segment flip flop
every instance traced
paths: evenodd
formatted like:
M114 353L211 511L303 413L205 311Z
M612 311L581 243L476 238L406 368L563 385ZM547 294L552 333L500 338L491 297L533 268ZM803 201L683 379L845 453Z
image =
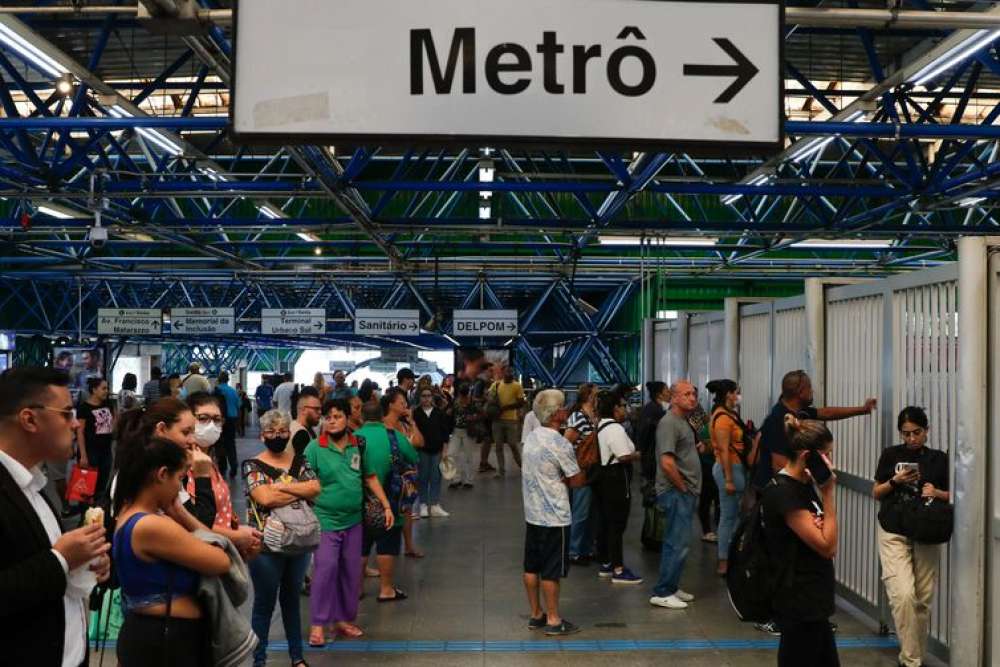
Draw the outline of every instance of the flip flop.
M353 628L353 629L343 627L339 627L336 629L336 633L341 636L348 638L359 638L364 636L364 632L357 626L352 625L348 627Z
M314 640L314 636L310 635L308 643L310 647L316 648L320 648L324 647L327 643L325 637L321 643L316 643Z
M376 600L380 603L385 603L399 601L407 599L408 596L401 590L398 588L394 588L394 593L393 597L383 597L379 596Z

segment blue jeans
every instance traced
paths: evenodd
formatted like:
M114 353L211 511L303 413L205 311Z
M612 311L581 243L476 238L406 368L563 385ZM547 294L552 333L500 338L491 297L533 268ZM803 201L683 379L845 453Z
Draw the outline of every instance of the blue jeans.
M699 497L671 489L658 495L656 501L660 509L664 512L665 528L662 544L661 559L658 580L653 590L655 596L664 597L672 595L679 589L679 582L689 549L693 520Z
M718 528L718 559L727 559L732 537L739 520L739 509L740 501L746 486L746 479L742 464L737 461L732 464L732 479L736 492L732 495L726 494L724 473L721 464L716 462L712 469L712 473L718 487L719 494L720 518Z
M428 505L436 505L440 502L441 474L439 466L441 458L441 452L431 454L420 451L418 467L418 491L421 503Z
M276 601L280 603L282 620L288 644L289 655L292 663L303 659L303 650L300 608L300 596L303 582L310 558L308 553L293 556L263 552L248 563L254 590L254 597L250 625L260 641L254 653L254 665L265 665L269 630Z
M571 489L571 514L572 520L570 538L569 554L571 558L583 556L591 556L593 552L593 534L590 519L592 499L592 490L588 485Z

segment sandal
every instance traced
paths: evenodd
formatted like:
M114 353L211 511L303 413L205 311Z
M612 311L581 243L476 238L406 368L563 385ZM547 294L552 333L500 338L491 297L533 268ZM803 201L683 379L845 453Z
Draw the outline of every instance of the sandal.
M391 597L384 597L380 596L376 599L379 603L383 603L399 601L407 599L408 596L401 590L398 588L394 588L394 595Z
M347 624L337 627L335 630L338 635L350 638L361 638L365 633L359 627L353 624Z
M318 633L314 631L310 631L308 642L309 646L315 648L323 648L326 644L326 640L324 634L321 629ZM319 638L317 642L317 637Z

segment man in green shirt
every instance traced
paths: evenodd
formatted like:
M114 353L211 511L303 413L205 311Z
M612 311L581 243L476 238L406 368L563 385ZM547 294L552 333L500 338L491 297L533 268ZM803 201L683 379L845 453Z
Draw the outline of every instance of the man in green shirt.
M383 412L380 402L369 402L362 407L363 426L354 433L364 439L366 443L363 465L365 476L376 475L383 489L388 491L392 470L392 449L387 429L382 423ZM401 545L401 533L405 520L405 514L396 513L393 528L376 538L365 533L362 550L363 568L373 545L376 547L377 561L380 579L380 591L378 599L381 603L406 599L406 594L394 586L394 574L395 560L399 553ZM395 432L401 459L410 464L417 464L418 454L406 437L400 433ZM390 503L395 503L397 499L390 497ZM393 511L399 511L397 505Z

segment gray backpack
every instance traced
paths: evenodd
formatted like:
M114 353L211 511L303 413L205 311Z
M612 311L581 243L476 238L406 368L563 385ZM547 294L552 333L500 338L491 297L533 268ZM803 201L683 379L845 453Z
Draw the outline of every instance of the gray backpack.
M249 509L263 535L262 542L264 548L267 552L294 555L315 551L320 543L320 524L309 502L301 499L285 506L271 509L266 519L261 519L257 505L252 499L248 498ZM244 462L244 474L250 470L257 469L272 479L277 480L283 475L280 471L256 459L251 459ZM300 464L298 456L289 474L295 477Z

